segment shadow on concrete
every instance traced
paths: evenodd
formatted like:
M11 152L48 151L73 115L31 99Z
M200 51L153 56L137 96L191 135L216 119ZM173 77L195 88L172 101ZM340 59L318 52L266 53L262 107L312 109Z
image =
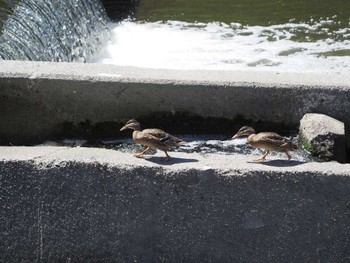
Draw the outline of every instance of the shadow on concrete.
M307 163L303 161L291 160L292 161L284 160L272 160L270 161L261 162L257 162L251 161L247 163L249 163L260 164L269 166L280 167L289 167L301 165Z
M185 163L198 162L198 159L188 158L184 158L172 157L167 161L166 162L164 157L146 157L145 160L158 164L163 165L171 165L179 163Z

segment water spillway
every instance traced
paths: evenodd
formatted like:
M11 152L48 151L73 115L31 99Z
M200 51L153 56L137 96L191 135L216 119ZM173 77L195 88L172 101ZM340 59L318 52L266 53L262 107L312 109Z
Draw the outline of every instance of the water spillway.
M9 60L53 61L58 62L66 61L69 62L89 62L100 51L102 44L108 36L108 29L107 24L109 20L103 7L99 0L85 1L76 0L60 1L42 0L44 1L24 0L13 6L12 15L4 22L0 39L0 59Z

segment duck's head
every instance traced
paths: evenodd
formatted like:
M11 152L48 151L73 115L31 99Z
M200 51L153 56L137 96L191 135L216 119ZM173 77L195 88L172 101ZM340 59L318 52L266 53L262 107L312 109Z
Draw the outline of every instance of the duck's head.
M249 135L254 134L256 133L254 129L254 128L248 126L244 126L239 129L239 131L231 138L233 139L246 136L251 136Z
M122 131L127 129L138 130L142 129L140 127L140 123L134 119L130 119L132 120L127 121L125 125L119 130Z

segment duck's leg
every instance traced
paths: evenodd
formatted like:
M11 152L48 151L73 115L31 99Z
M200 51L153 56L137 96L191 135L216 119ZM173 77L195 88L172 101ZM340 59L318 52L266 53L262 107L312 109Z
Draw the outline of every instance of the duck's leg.
M264 161L266 157L270 152L269 150L266 150L265 154L260 158L259 158L254 161L260 162Z
M166 156L166 157L162 160L166 162L167 161L171 158L170 157L167 152L168 151L164 151L164 152Z
M140 158L144 156L144 154L148 152L148 151L152 148L148 146L145 150L139 153L135 153L134 156Z
M286 150L285 154L287 155L288 159L289 162L291 158L291 156Z

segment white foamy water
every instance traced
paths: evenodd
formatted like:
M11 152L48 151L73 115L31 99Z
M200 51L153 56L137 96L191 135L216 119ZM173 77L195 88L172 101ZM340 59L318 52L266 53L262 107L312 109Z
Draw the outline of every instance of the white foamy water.
M195 152L206 155L211 153L227 155L240 154L249 155L252 160L262 156L265 152L264 150L251 147L247 142L247 138L230 139L230 136L224 135L203 135L199 136L195 135L175 135L188 142L188 143L179 147L171 148L168 152L178 152L193 153ZM142 151L147 147L136 144L131 138L126 139L122 138L109 139L111 140L96 141L88 142L90 141L75 139L66 139L58 141L46 141L37 146L54 146L77 147L95 147L111 149L129 153L133 153ZM313 161L311 154L304 150L299 150L297 151L290 152L293 160L303 162ZM282 160L287 158L284 153L274 152L273 151L269 154ZM296 143L297 143L297 136L286 137ZM148 154L155 154L158 150L152 149Z
M105 47L105 54L95 62L127 66L133 66L151 68L180 69L238 70L255 70L301 72L327 72L332 71L346 74L350 68L350 56L327 56L323 53L345 50L349 50L350 38L350 28L343 28L336 31L328 30L333 23L332 19L311 24L295 24L291 23L280 25L274 25L266 27L260 26L245 26L233 23L229 25L221 23L188 23L175 21L148 23L126 21L111 25L112 38ZM314 35L323 35L322 39L315 41L307 40ZM298 35L303 34L304 42L294 40Z

